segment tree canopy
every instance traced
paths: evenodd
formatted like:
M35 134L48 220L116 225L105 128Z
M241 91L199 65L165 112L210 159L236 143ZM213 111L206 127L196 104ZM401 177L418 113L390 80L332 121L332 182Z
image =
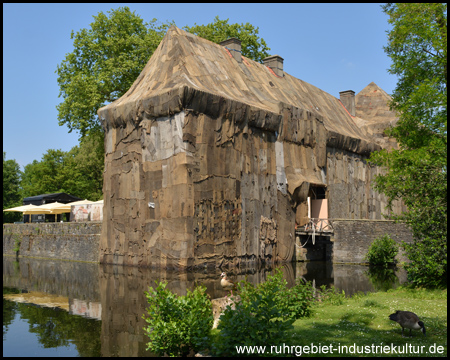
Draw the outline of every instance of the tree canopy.
M154 19L147 23L127 7L121 7L105 15L102 11L96 16L88 29L82 29L75 33L72 30L71 37L74 41L74 50L66 55L61 64L57 66L58 84L60 88L60 96L63 100L57 107L59 125L67 125L70 132L74 130L79 131L82 138L92 132L101 132L101 126L97 114L98 109L119 98L130 88L145 66L164 36L168 28L173 22L168 22L160 24ZM264 40L258 36L258 29L248 23L244 24L229 24L228 20L221 20L217 16L213 23L205 25L195 25L191 27L184 27L185 30L217 43L231 37L239 37L242 43L243 54L250 58L261 62L263 58L268 56L268 48Z
M20 183L21 173L20 168L18 164L15 160L6 160L6 154L7 153L3 152L3 209L10 208L22 205L22 199L20 191ZM21 213L9 212L3 212L3 223L8 222L20 221L21 217Z
M205 25L195 25L191 27L186 26L182 29L186 31L216 43L218 43L232 37L236 37L241 41L242 55L258 62L262 63L264 58L268 57L270 48L268 48L266 42L258 36L259 28L254 26L249 23L243 24L228 24L229 19L221 21L217 15L212 23Z
M410 280L417 285L437 285L446 282L447 266L447 78L447 5L442 3L402 3L384 5L383 10L389 17L389 22L393 27L388 33L388 44L384 49L393 62L388 72L397 75L398 82L393 94L390 106L399 115L399 120L395 126L388 130L388 134L396 138L400 147L389 152L385 150L372 154L370 161L385 168L386 172L375 179L375 188L386 194L390 205L394 200L401 198L409 210L396 219L406 220L411 227L415 239L414 244L405 247L411 263L406 266Z
M50 149L43 155L41 161L34 160L32 163L25 166L21 181L22 193L23 198L42 194L64 192L84 199L97 200L102 198L102 186L103 182L102 178L104 166L103 159L103 142L101 138L101 134L92 134L80 140L79 146L75 146L68 152Z
M96 112L101 107L115 100L124 94L136 79L163 37L168 24L157 26L155 18L147 24L127 7L110 11L108 16L101 11L90 25L90 29L82 29L75 34L72 30L71 37L74 41L74 50L66 55L65 59L57 66L58 84L63 102L57 105L59 125L67 125L70 131L78 130L82 137L91 132L97 132L101 129Z

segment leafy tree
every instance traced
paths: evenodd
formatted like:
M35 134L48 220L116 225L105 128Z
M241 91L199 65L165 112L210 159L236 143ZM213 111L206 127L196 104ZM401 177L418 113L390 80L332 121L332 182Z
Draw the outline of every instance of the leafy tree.
M442 3L406 3L384 5L383 10L389 17L389 23L394 26L388 33L388 45L385 50L393 62L388 72L398 76L398 84L392 96L390 107L398 113L399 121L394 127L388 130L389 135L395 137L399 144L399 149L389 152L385 150L372 154L370 161L385 168L386 173L375 178L375 188L387 195L389 208L393 201L401 198L407 206L408 211L400 216L393 218L406 221L411 227L414 237L414 244L404 246L411 263L406 266L409 278L414 284L435 286L446 282L447 270L447 85L447 5Z
M195 25L191 27L185 26L184 30L213 42L218 43L232 37L235 37L241 40L242 51L242 55L261 63L264 58L268 57L270 48L268 48L265 41L258 36L259 28L254 26L249 23L243 24L229 24L228 20L220 20L218 16L216 16L213 23L205 25Z
M49 149L42 157L42 161L38 162L36 159L32 163L25 166L21 184L23 191L23 197L27 197L32 196L49 193L64 192L65 181L66 173L64 167L67 155L64 151ZM70 177L69 181L73 181L73 177Z
M76 187L70 190L76 192L80 197L93 200L97 200L102 198L103 194L102 190L103 182L104 158L103 133L94 133L81 139L79 146L72 148L68 155L71 156L71 163L74 168Z
M34 160L33 163L26 165L24 171L21 184L23 191L23 197L33 196L41 194L64 192L76 196L93 200L99 200L102 196L102 180L104 164L103 161L103 143L101 133L93 134L81 139L79 146L75 146L68 152L50 149L44 154L41 161Z
M7 153L3 152L3 209L14 207L22 205L22 198L20 192L20 179L21 173L20 168L18 164L15 160L6 160L6 154ZM21 217L21 213L11 212L3 212L3 223L10 223L16 221L20 221Z
M57 105L59 125L67 125L70 131L79 130L82 137L91 132L99 132L101 128L96 113L98 109L122 96L130 87L138 76L161 41L169 24L157 26L155 18L147 24L126 6L110 11L108 16L101 12L94 18L94 22L90 24L90 29L83 29L75 33L72 30L71 37L74 41L74 51L67 54L65 58L57 68L58 82L63 102Z

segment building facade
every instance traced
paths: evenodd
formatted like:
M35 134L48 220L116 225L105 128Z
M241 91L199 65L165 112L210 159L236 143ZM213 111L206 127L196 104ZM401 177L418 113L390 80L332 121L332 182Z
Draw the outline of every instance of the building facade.
M383 135L383 130L397 120L386 104L390 97L373 82L356 95L353 91L342 91L339 99L283 71L283 59L277 55L267 58L263 65L241 56L239 39L229 39L220 45L198 37L172 26L140 75L126 94L98 111L105 133L104 209L99 262L180 269L210 266L238 266L291 261L295 251L295 228L306 224L313 215L344 219L381 219L387 200L372 189L371 182L381 170L370 165L367 160L372 151L396 146L395 142ZM393 211L401 212L401 204L396 204Z

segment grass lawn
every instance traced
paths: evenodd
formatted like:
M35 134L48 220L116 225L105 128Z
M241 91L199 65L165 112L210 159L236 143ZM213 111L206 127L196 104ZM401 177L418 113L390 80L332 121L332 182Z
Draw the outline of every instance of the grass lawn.
M334 350L332 354L317 353L313 354L304 352L303 356L447 356L447 290L433 290L401 288L385 292L369 293L367 295L357 294L349 298L326 299L322 302L314 305L312 317L298 320L294 323L294 329L289 332L286 344L303 346L312 345L333 346ZM401 326L387 317L397 310L407 310L416 313L426 326L426 337L418 330L412 330L413 337L409 338L409 330L405 328L405 339L401 335ZM365 353L338 353L338 346L344 346L348 348L353 345L359 346L359 350L371 350ZM372 349L376 350L375 346L388 346L390 350L395 348L398 353L373 353ZM429 353L433 348L437 349L440 345L444 353Z

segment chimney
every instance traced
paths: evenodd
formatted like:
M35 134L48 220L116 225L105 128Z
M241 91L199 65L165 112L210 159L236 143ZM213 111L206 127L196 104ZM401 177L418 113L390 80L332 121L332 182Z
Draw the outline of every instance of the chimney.
M263 64L268 67L272 69L277 76L283 77L283 60L284 60L281 56L277 55L272 55L274 56L265 57L267 58L263 59Z
M340 96L340 100L341 102L352 116L355 116L355 92L351 90L349 90L345 91L339 92Z
M241 52L241 41L238 39L234 37L228 39L221 42L220 41L220 45L224 46L225 48L229 50L233 57L238 63L242 63Z

